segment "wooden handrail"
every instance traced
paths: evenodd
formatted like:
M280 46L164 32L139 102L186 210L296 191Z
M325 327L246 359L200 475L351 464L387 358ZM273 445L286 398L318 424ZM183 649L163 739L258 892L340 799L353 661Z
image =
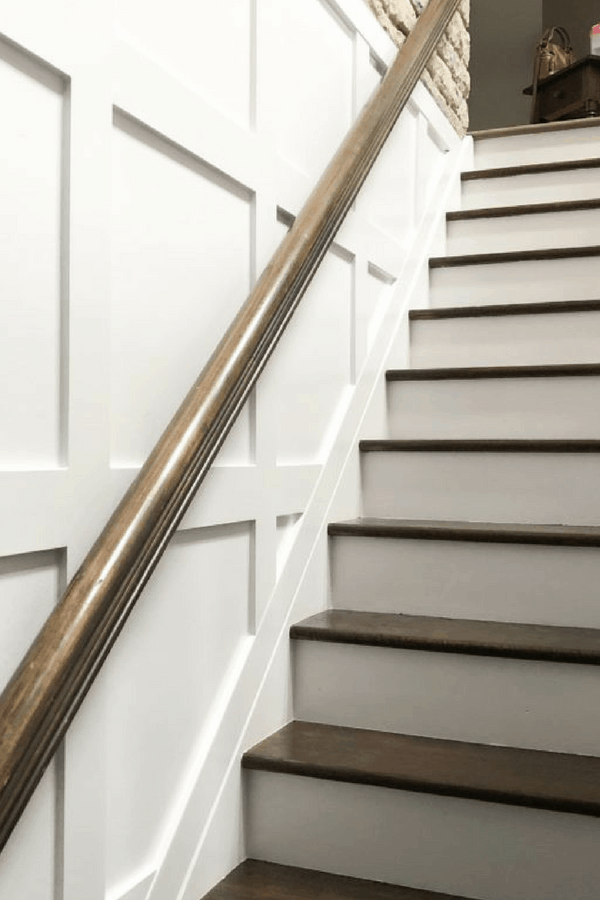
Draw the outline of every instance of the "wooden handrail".
M0 850L4 845L141 592L190 503L313 276L456 9L460 0L430 0L381 84L356 121L256 285L68 587L66 592L38 635L0 698Z

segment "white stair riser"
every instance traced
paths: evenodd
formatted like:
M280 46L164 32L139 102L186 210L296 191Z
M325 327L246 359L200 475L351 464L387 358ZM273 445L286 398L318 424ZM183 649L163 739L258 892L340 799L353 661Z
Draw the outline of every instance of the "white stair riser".
M461 209L471 209L573 200L582 200L600 197L600 167L585 169L483 178L464 181L462 185Z
M590 817L491 803L264 772L250 772L249 776L248 813L249 856L275 862L489 900L597 900L600 880L600 821Z
M570 129L531 134L505 136L474 141L474 156L475 168L480 169L507 166L566 161L600 157L600 129L595 122L594 125L577 129Z
M598 299L600 287L600 256L547 260L533 260L494 263L482 265L459 265L432 269L430 273L430 303L433 308L489 304Z
M363 493L363 512L365 516L453 520L588 525L600 524L600 453L554 453L443 451L390 451L362 453Z
M586 363L598 362L600 358L600 310L591 312L583 312L510 316L489 316L449 319L413 321L410 327L410 363L413 367L486 366Z
M584 246L600 244L600 209L566 211L558 213L544 213L482 218L448 222L446 254L453 255Z
M445 540L416 540L385 538L338 536L331 539L332 604L335 608L342 609L556 625L600 628L600 604L597 599L600 580L600 548L591 548Z
M495 378L390 382L388 386L389 433L390 438L591 438L600 438L600 377L593 376L567 377Z
M294 718L304 721L427 736L439 738L592 755L600 754L600 667L435 652L296 640L294 644Z

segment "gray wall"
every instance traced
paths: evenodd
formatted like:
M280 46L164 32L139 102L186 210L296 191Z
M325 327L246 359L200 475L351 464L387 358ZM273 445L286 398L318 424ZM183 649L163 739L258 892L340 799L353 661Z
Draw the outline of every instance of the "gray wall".
M471 94L469 103L470 121L470 130L498 127L529 122L530 99L522 95L522 89L531 83L534 51L542 32L543 0L471 0Z
M600 3L596 0L548 0L543 1L543 30L556 25L563 25L567 30L571 38L576 58L589 54L589 32L592 25L600 22ZM473 0L476 4L477 0Z

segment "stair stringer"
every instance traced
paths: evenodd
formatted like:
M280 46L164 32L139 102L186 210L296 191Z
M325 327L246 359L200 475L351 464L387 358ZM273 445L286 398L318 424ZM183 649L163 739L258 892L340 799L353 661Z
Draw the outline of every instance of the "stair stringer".
M329 606L327 524L332 520L358 515L361 511L358 440L374 434L385 435L386 421L385 369L408 363L408 309L429 306L428 261L431 255L445 251L445 213L457 203L460 173L473 165L473 139L458 139L422 85L418 85L411 102L449 138L450 147L441 164L432 174L419 227L415 229L364 364L337 422L316 486L298 527L296 538L256 633L241 649L211 717L212 727L195 754L193 766L159 857L145 900L198 900L245 857L244 828L244 798L240 762L243 751L292 719L289 624ZM129 892L118 891L119 898L137 897L138 883L131 885ZM148 884L148 870L139 876Z

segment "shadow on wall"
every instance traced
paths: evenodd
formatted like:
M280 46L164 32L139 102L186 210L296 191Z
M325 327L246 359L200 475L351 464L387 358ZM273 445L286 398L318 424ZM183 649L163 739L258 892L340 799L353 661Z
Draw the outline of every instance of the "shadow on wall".
M531 83L535 48L544 30L554 25L562 25L569 31L576 58L589 54L589 31L592 24L600 21L600 6L597 0L490 0L471 0L471 56L470 60L471 92L469 103L470 130L525 124L529 121L531 99L523 95L522 90Z

